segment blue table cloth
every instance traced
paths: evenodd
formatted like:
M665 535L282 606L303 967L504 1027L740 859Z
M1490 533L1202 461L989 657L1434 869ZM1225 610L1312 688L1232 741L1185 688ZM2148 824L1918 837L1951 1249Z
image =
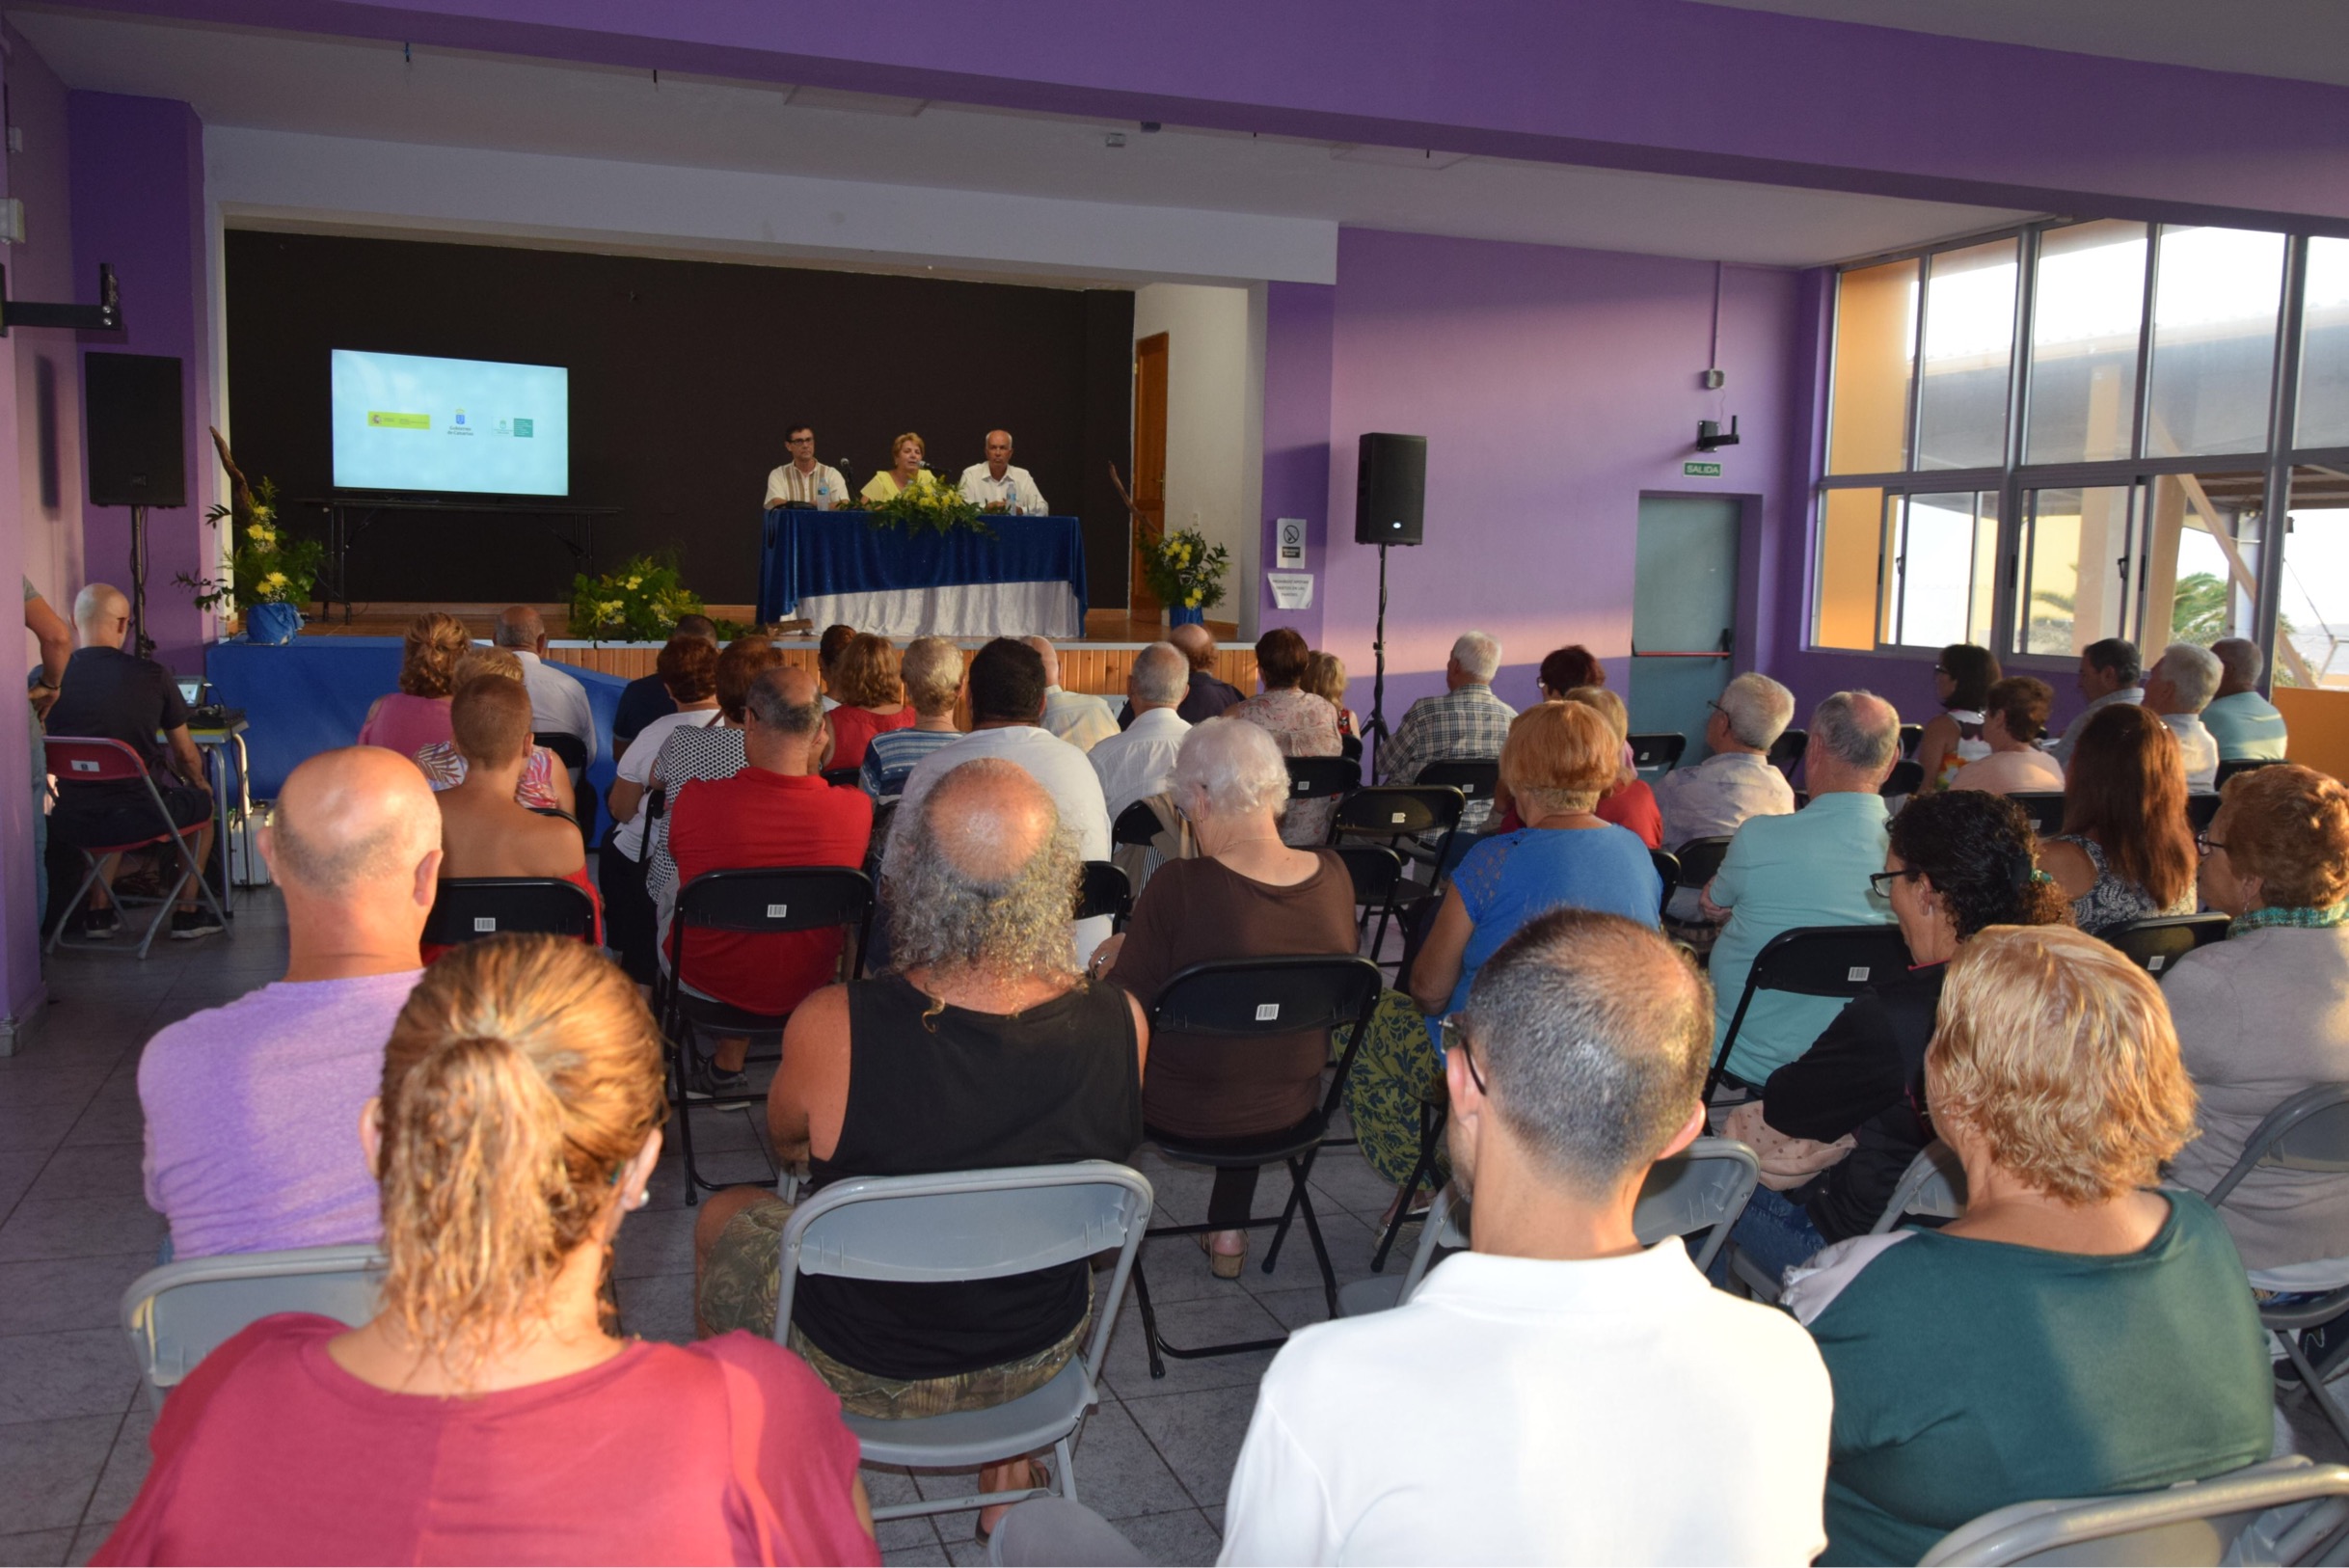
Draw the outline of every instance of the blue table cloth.
M862 511L826 512L778 507L765 512L758 614L763 623L788 618L808 598L1000 583L1065 581L1075 600L1079 626L1086 608L1086 569L1081 525L1075 517L986 517L989 534L961 529L943 535L872 527Z

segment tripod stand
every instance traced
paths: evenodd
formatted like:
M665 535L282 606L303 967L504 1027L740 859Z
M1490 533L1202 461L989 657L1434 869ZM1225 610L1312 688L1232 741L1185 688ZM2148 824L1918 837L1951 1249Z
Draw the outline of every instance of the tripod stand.
M1374 666L1372 712L1364 728L1365 775L1375 780L1375 751L1390 736L1383 710L1385 663L1384 623L1388 606L1387 563L1389 546L1382 542L1378 545L1379 564L1378 605L1373 645Z
M130 612L127 643L132 652L141 659L149 656L155 645L145 630L145 600L148 564L147 506L134 503L130 508Z

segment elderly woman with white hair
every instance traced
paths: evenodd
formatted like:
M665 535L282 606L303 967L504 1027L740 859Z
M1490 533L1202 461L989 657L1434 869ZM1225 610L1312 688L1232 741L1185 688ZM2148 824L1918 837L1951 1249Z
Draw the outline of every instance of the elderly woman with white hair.
M1128 931L1095 953L1094 967L1146 1005L1180 970L1204 961L1299 955L1353 955L1358 944L1352 879L1332 851L1295 849L1281 841L1281 819L1290 785L1282 753L1266 731L1239 717L1218 717L1191 729L1176 755L1173 786L1175 804L1192 825L1200 857L1168 862L1151 878L1135 906ZM1170 1033L1153 1035L1143 1110L1149 1129L1198 1139L1270 1133L1294 1125L1314 1111L1330 1046L1327 1031L1309 1030L1274 1039L1232 1040ZM1247 1230L1257 1170L1218 1171L1208 1205L1208 1223L1230 1227L1202 1238L1218 1278L1237 1279L1247 1253Z

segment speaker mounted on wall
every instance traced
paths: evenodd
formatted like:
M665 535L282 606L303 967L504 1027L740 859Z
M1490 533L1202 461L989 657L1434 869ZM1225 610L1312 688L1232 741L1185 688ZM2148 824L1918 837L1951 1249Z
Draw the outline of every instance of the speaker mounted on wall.
M1423 436L1365 432L1359 439L1355 538L1359 544L1418 546L1422 540L1427 441Z
M85 413L89 472L89 504L141 507L177 507L187 505L181 359L175 357L92 352L84 358Z

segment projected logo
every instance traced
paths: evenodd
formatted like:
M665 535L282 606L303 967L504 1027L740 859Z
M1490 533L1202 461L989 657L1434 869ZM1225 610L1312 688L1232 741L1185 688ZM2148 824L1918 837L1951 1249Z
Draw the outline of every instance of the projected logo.
M468 425L466 410L460 407L454 410L453 421L446 433L453 435L471 436L475 431Z
M367 416L367 423L370 427L383 428L429 430L430 426L430 417L424 414L374 411L370 411Z

